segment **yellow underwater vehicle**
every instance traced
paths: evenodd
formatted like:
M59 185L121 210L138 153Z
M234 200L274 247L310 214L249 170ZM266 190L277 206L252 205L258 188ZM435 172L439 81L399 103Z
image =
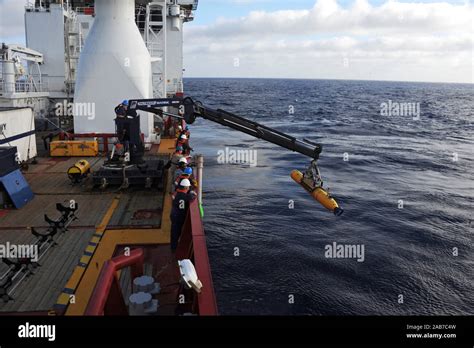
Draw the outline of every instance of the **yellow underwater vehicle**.
M322 183L319 174L319 169L318 172L318 176L315 183L314 177L307 174L306 176L298 170L293 170L290 175L293 180L299 184L317 201L327 209L332 212L337 216L341 215L343 213L343 209L340 208L336 200L332 197L330 195L328 191L322 188Z

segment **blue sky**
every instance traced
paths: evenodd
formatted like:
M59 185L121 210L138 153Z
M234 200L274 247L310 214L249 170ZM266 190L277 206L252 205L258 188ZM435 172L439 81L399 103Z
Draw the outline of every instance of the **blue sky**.
M213 23L217 17L233 18L237 18L248 15L252 11L267 11L307 9L314 5L315 0L200 0L196 14L196 18L193 24L202 25ZM430 3L441 2L436 0L399 0L399 2L410 3ZM338 2L341 6L346 7L350 6L354 0L339 0ZM375 6L383 4L387 0L369 0L369 3ZM465 0L445 0L444 2L455 4L462 4Z
M184 26L184 59L185 77L256 77L364 79L407 81L458 82L473 83L474 79L474 9L473 0L259 0L200 0L194 21ZM24 44L24 0L0 0L0 42Z
M363 79L442 82L473 82L474 23L472 1L461 0L342 0L258 0L200 0L194 22L185 25L185 60L186 76L199 77L266 77Z

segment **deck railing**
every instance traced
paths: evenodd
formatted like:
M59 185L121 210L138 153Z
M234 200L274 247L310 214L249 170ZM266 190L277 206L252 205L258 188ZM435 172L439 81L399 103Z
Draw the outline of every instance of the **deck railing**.
M198 199L190 203L188 214L184 225L176 253L177 259L191 259L195 267L198 276L203 286L200 294L195 294L193 301L193 312L199 313L199 315L217 315L218 313L210 265L205 236L201 218Z
M144 255L143 248L131 250L130 255L121 255L105 262L103 266L92 295L89 301L85 314L90 316L107 315L128 315L128 311L122 293L117 273L120 270L126 267L131 267L131 280L143 275Z

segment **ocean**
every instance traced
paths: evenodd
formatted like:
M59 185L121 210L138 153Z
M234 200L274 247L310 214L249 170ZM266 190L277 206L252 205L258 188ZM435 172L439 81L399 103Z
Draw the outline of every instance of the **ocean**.
M302 155L202 119L191 125L191 146L205 157L203 193L204 223L219 312L224 315L474 315L473 213L474 209L474 89L473 85L457 84L329 80L241 79L188 79L184 80L186 94L208 106L232 112L297 137L323 144L323 151L318 162L324 183L345 211L339 218L326 210L289 177L292 169L304 170L311 160ZM244 163L222 163L218 155L230 150L248 150L257 156L255 166ZM363 260L352 257L328 258L327 249L335 244L355 246L364 251Z

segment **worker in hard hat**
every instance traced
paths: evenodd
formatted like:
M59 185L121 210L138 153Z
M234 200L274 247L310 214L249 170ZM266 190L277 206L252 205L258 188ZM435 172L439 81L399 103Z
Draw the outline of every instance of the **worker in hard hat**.
M183 151L186 146L188 141L188 137L186 135L182 134L181 134L178 139L176 143L176 146L181 146L183 147Z
M189 141L190 135L189 126L186 125L184 128L180 126L179 127L179 134L177 135L177 139L178 139L183 135L185 135L187 137L188 143Z
M181 176L186 168L187 168L188 164L186 157L181 157L176 165L176 169L175 171L173 183L174 182L178 179L177 178Z
M182 169L186 168L188 164L188 159L187 161L186 157L181 157L178 161L178 165L177 163L178 168Z
M171 166L179 167L182 169L183 169L187 166L188 162L188 159L185 157L181 155L177 155L175 156L174 156L165 164L164 169L168 169L172 167Z
M128 117L132 118L137 116L137 114L135 110L130 111L128 110L129 104L128 100L123 100L115 109L116 117L119 118L124 118Z
M116 116L119 118L125 118L127 115L128 105L128 100L123 100L115 109Z
M182 174L184 170L188 165L189 162L187 158L181 155L177 154L174 155L166 164L164 167L165 171L166 170L170 169L173 165L172 174L172 183ZM171 185L169 193L172 194L176 191L174 185Z
M177 146L181 145L182 147L182 144L186 143L187 139L186 135L184 134L180 134L177 138L176 142L176 146Z
M191 191L195 191L197 187L197 182L194 178L193 173L193 171L191 167L187 167L179 173L177 174L179 175L175 175L175 180L173 184L174 184L175 190L180 186L181 181L186 179L190 181L191 183Z
M177 142L177 146L181 146L183 149L183 154L185 155L189 155L189 153L193 150L189 145L187 136L184 134L183 134L178 138Z
M187 179L183 179L180 184L176 191L176 194L173 200L171 212L170 216L171 222L171 249L173 253L176 250L181 232L183 226L185 221L187 212L189 207L189 202L195 199L196 196L194 192L190 192L191 182Z

